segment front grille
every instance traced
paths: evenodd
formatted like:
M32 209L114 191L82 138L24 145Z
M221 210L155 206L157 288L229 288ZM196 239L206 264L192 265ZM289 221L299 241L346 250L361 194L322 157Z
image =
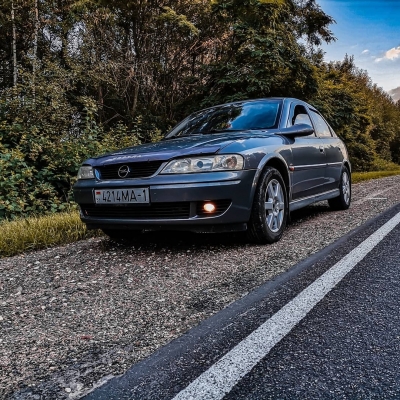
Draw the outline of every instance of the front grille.
M162 203L153 203L149 205L105 205L85 204L81 205L82 214L89 217L119 219L134 219L138 220L153 219L187 219L197 217L201 218L214 217L223 214L230 206L232 200L217 200L212 202L216 205L216 211L213 213L206 213L203 209L204 202L184 202Z
M159 169L163 162L161 161L150 161L148 162L124 163L103 166L94 168L100 173L100 179L105 180L123 179L142 178L152 176ZM129 172L127 176L121 178L118 174L119 169L124 166L129 167Z
M107 218L126 219L186 219L190 217L190 202L177 202L173 203L154 203L148 206L115 205L111 206L84 205L81 207L84 215L91 217Z

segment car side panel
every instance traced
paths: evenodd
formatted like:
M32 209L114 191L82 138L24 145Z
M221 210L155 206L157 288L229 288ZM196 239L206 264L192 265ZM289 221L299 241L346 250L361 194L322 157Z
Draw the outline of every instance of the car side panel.
M319 138L310 136L311 137L297 137L292 145L293 163L291 167L293 169L292 182L292 200L310 196L321 193L327 190L325 185L327 181L325 176L326 164L326 155L321 141Z
M327 190L336 189L339 185L343 161L346 155L346 151L344 146L340 139L335 137L331 138L324 138L323 140L325 144L325 149L327 160L326 176L328 181L327 182Z

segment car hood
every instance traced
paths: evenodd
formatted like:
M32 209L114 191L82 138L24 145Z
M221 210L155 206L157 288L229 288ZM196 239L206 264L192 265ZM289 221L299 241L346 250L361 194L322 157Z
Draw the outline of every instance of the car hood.
M268 136L273 136L272 132L248 131L244 132L237 132L231 133L203 135L165 140L159 142L144 144L123 149L94 158L88 160L83 164L89 164L95 166L101 166L118 163L129 162L166 161L178 157L203 154L215 154L225 147L236 141L240 140L249 139L253 137Z

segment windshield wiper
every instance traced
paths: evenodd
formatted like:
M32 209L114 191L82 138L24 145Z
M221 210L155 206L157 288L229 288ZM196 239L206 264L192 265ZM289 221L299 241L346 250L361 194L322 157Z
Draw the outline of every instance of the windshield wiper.
M244 129L212 129L206 132L203 132L203 134L217 133L230 132L239 132L243 130Z
M169 140L182 138L194 136L200 136L204 134L202 133L191 133L193 134L177 135L176 135L168 137L164 137L163 140Z
M216 133L233 132L239 132L244 130L242 129L213 129L206 131L202 132L198 132L198 131L194 133L182 135L173 136L169 137L164 137L163 140L168 140L186 137L197 136L205 135L210 134Z

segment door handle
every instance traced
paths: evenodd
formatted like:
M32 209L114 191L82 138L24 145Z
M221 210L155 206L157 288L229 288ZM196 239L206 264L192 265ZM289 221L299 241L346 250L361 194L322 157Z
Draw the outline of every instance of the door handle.
M322 154L324 151L324 147L323 146L319 146L319 149Z

